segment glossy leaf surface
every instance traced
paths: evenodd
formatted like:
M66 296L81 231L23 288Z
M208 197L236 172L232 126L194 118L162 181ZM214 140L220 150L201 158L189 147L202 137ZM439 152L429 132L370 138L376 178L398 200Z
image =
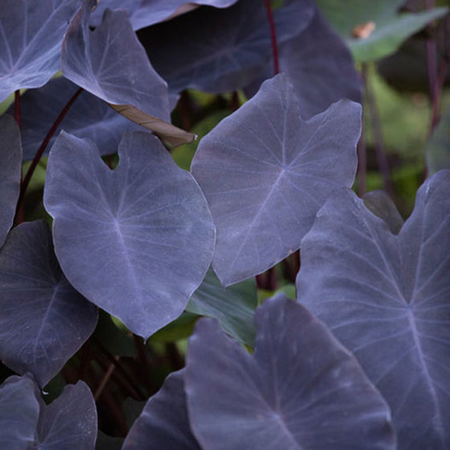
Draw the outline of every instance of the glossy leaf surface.
M102 155L109 154L116 152L121 137L124 131L143 130L138 125L131 122L116 112L102 100L88 92L83 92L70 109L48 145L44 154L47 155L61 129L80 138L88 138L94 141L99 147ZM23 155L23 160L32 160L49 130L66 104L79 88L67 79L61 77L50 81L46 86L38 90L29 90L21 97L21 128ZM13 105L8 112L13 115Z
M376 60L388 56L396 51L406 39L422 29L429 23L444 16L447 12L447 8L437 8L418 13L408 13L398 14L399 9L406 3L402 0L379 0L375 1L369 0L316 0L326 17L334 28L349 45L355 58L359 62ZM356 27L366 25L371 22L375 25L373 30L367 37L357 38L358 31Z
M299 248L301 239L311 226L317 212L331 193L341 186L352 186L356 167L356 153L355 148L360 132L360 106L349 101L342 101L333 105L326 111L305 122L300 117L301 110L292 87L282 74L263 84L258 94L222 122L201 141L192 164L192 171L206 196L218 231L217 245L212 267L225 287L264 271Z
M82 345L93 332L97 322L97 309L79 294L68 282L61 270L54 254L50 231L44 222L39 221L22 224L12 230L4 246L0 251L0 308L2 312L0 316L0 358L10 368L21 374L31 372L42 387L59 372L65 363Z
M184 370L169 375L158 393L149 399L140 417L136 420L127 437L122 450L159 450L163 449L178 450L199 450L201 449L190 429L186 400L186 396L184 390Z
M448 374L450 370L450 260L448 251L450 243L450 171L441 171L426 182L418 192L414 211L397 236L393 235L386 224L367 210L360 199L351 191L343 191L327 202L318 215L316 222L302 243L302 265L297 282L299 300L328 325L335 335L359 360L365 371L390 404L400 449L416 449L423 448L444 449L450 447L450 387Z
M132 331L146 338L181 314L190 296L201 283L210 264L214 246L215 230L206 201L197 184L190 174L178 168L157 138L147 133L135 132L124 136L119 147L120 165L112 172L101 160L98 149L91 141L78 139L63 132L50 152L44 201L47 210L54 218L54 240L57 257L66 275L72 284L91 301L120 319Z
M126 117L152 130L168 139L173 134L177 140L191 141L194 136L170 125L169 102L167 84L155 71L149 62L144 50L138 41L124 10L106 11L101 24L93 31L89 29L88 22L91 8L96 4L96 0L85 0L69 26L63 43L62 58L62 69L64 76L83 88L112 105Z
M202 284L194 293L190 300L186 309L189 312L208 317L217 319L222 326L223 330L240 342L250 346L254 346L254 337L255 333L254 324L254 314L257 306L256 283L253 278L227 288L223 288L219 280L212 270L209 270Z
M97 413L93 397L88 387L82 380L75 385L67 385L58 399L47 405L42 400L37 386L30 377L10 376L0 387L0 443L5 450L27 450L36 448L40 450L61 450L65 449L94 450L97 432Z
M184 0L109 0L108 3L102 1L92 15L90 24L96 26L100 23L102 15L106 8L112 9L125 8L129 15L134 30L138 30L187 12L199 5L204 5L213 6L219 8L226 8L237 2L237 0L198 0L191 2Z
M255 351L252 357L236 343L226 337L214 321L202 318L198 323L194 335L190 338L185 380L185 384L191 428L203 448L210 450L262 449L266 450L335 449L353 448L376 449L395 449L394 438L390 423L389 411L383 399L368 380L354 357L338 343L331 333L302 306L281 295L263 302L256 315L257 333Z
M35 88L43 85L59 70L61 43L69 21L80 4L81 0L40 0L38 6L34 0L2 0L0 22L0 103L15 91L22 88Z
M22 152L20 136L20 132L15 121L12 117L6 115L0 118L0 136L1 140L0 151L0 248L4 243L9 230L13 224L20 188L22 164Z
M139 36L155 69L167 81L171 92L179 92L187 88L191 88L208 92L224 92L233 91L247 85L260 75L261 71L272 54L271 34L264 0L242 0L228 9L202 8L167 22L142 30ZM309 23L313 14L313 8L309 2L301 0L289 7L277 10L275 15L278 42L281 43L301 32Z

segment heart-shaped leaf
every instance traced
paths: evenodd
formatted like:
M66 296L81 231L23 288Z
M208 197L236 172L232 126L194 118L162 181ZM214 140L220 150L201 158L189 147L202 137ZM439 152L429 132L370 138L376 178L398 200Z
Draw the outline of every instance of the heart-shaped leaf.
M126 439L122 450L159 450L163 449L178 450L201 450L201 449L190 429L183 378L184 374L184 369L169 375L158 393L149 399L141 415L135 422Z
M69 385L65 387L59 398L49 405L44 403L35 384L29 376L20 377L11 376L0 387L0 444L2 449L15 450L25 450L37 448L41 450L58 450L67 449L90 450L94 449L97 432L97 414L94 400L88 386L81 380L75 385Z
M59 69L61 43L69 21L79 6L81 0L40 0L38 8L35 0L3 0L1 5L0 26L0 102L6 99L10 94L19 89L26 88L35 88L44 85Z
M394 449L394 437L390 422L390 415L387 405L365 375L356 360L331 334L324 326L299 304L281 295L265 301L256 314L257 333L255 351L252 357L236 343L226 337L215 322L209 319L202 319L197 323L196 330L189 343L185 383L191 429L202 447L209 450L278 449Z
M192 88L213 93L233 91L247 85L258 77L272 53L271 34L265 4L260 0L242 0L228 9L203 8L170 21L142 30L139 36L155 69L167 81L171 92L179 92L187 88ZM275 15L278 42L281 43L301 32L308 24L313 14L313 7L309 2L302 0L288 7L277 10Z
M399 16L398 11L405 2L401 0L315 0L333 27L349 45L356 61L360 62L376 60L387 56L395 52L406 39L422 29L429 23L444 16L447 12L448 8L436 8L418 13L404 13Z
M98 149L91 141L78 139L65 133L61 134L50 152L44 196L44 205L54 219L53 234L57 257L69 281L91 301L120 319L132 331L146 338L179 316L185 308L189 298L202 281L210 264L214 247L215 231L206 201L198 185L189 173L178 168L157 138L143 131L124 135L119 148L120 165L112 172L101 160Z
M349 101L342 101L333 105L326 111L305 122L301 119L299 105L292 87L282 74L263 84L258 94L222 122L201 141L192 164L192 172L206 196L218 231L217 246L213 262L214 269L224 286L232 284L264 271L298 249L302 238L312 225L317 211L337 188L352 185L356 168L356 143L360 134L360 105Z
M102 155L115 153L123 132L142 129L137 125L118 114L102 100L88 92L83 92L69 110L62 123L49 143L44 154L48 154L49 150L54 143L58 134L62 129L80 138L88 138L94 141L99 147ZM67 79L61 77L50 81L42 89L26 91L21 99L21 129L23 156L23 160L32 160L51 127L69 100L79 88ZM13 115L13 105L8 112Z
M91 9L96 5L96 0L84 0L82 6L72 20L63 42L62 55L62 69L64 76L93 94L107 102L126 117L154 131L169 141L173 134L175 144L191 141L196 137L170 124L168 86L152 67L130 24L126 11L122 10L113 11L107 10L100 25L94 30L90 30L88 22Z
M213 6L219 8L226 8L237 2L237 0L198 0L191 2L184 0L109 0L108 3L102 1L90 17L90 25L97 26L101 22L101 18L106 8L112 9L125 8L129 15L134 30L138 30L187 12L195 8L199 5L204 5Z
M61 369L65 363L82 345L93 332L97 322L97 312L95 306L83 298L68 282L62 273L53 251L50 231L44 222L22 223L11 231L4 246L0 251L0 308L2 312L0 316L0 359L12 369L21 374L28 372L33 374L41 387L46 385Z
M298 299L329 326L337 338L355 354L368 375L390 404L400 449L445 449L450 447L450 341L450 171L441 171L426 182L418 192L414 211L397 236L392 234L388 225L368 211L352 191L342 191L327 202L318 214L316 222L302 243L302 265L297 281Z
M280 45L278 54L280 70L286 75L293 86L300 104L302 118L306 120L325 110L333 103L344 98L360 103L362 102L362 85L360 77L354 66L351 54L347 46L343 41L330 27L316 6L313 11L313 17L306 29ZM260 75L258 80L246 87L245 91L248 96L253 96L261 84L265 79L270 78L273 71L273 58L270 59ZM291 20L297 18L296 13L294 9ZM295 5L297 1L290 2ZM297 11L297 15L302 13Z
M22 165L22 152L20 136L20 132L13 118L7 115L0 118L0 136L2 144L0 146L0 243L0 248L4 243L7 235L10 229L13 224L20 188Z
M250 279L227 288L223 288L220 281L212 270L209 270L202 284L193 294L187 306L186 311L208 317L217 319L222 326L223 330L240 342L250 346L254 346L254 337L255 333L254 324L254 315L257 305L257 301L256 284L255 279Z
M61 395L49 405L45 405L41 399L41 409L37 432L38 448L44 450L60 450L64 449L93 450L95 445L97 434L97 412L93 396L88 386L83 381L79 381L74 385L66 385Z

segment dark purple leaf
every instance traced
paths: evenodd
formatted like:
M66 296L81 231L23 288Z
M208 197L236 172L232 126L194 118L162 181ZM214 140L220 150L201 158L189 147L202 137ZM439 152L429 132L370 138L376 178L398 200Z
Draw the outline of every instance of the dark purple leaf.
M356 70L349 50L343 41L327 24L319 10L316 9L313 17L306 30L281 45L279 53L280 70L285 73L293 86L299 102L303 119L308 119L325 110L333 103L345 97L361 104L362 98L362 85L359 74ZM253 95L261 82L270 77L273 70L273 64L270 60L258 82L253 83L246 91L249 95Z
M61 450L65 449L90 450L94 449L97 436L97 415L96 406L91 392L88 386L82 381L78 381L75 385L66 385L61 395L48 406L42 402L41 411L37 432L37 439L39 442L38 450Z
M97 414L94 400L88 386L81 380L75 385L66 386L59 398L49 405L44 404L36 384L27 376L21 377L11 376L0 387L0 445L3 450L27 450L31 449L48 450L94 450L97 431Z
M393 234L398 234L403 226L404 222L394 203L387 193L381 190L377 190L366 193L363 198L364 204L372 213L384 220Z
M257 300L256 285L255 279L250 279L227 288L223 288L220 281L212 270L209 270L203 282L197 290L193 294L187 306L186 311L203 316L217 319L222 326L223 330L240 342L250 346L254 346L254 337L255 333L254 324L254 313L258 304Z
M394 437L390 422L390 413L383 399L366 377L356 360L331 334L324 326L299 304L281 295L265 301L256 314L257 333L255 351L252 357L236 343L226 337L215 322L201 318L189 343L185 385L191 427L202 448L213 450L262 449L267 450L334 449L395 449Z
M80 4L82 0L40 0L38 5L34 0L2 0L0 22L0 103L15 91L22 88L35 88L43 85L60 69L60 49L64 34L71 18Z
M82 345L93 332L97 322L97 312L95 306L84 299L68 282L62 273L54 254L50 231L44 222L22 223L11 231L4 246L0 251L0 328L0 359L13 370L21 374L31 372L42 387L59 372L65 363Z
M91 141L78 139L65 133L61 134L50 152L44 196L44 205L54 219L53 233L56 252L59 261L70 282L91 301L120 319L135 333L147 337L179 316L185 308L189 298L202 281L210 263L214 247L215 231L206 201L196 182L189 173L178 168L157 138L147 133L136 132L124 135L119 148L120 165L112 172L101 160L98 149Z
M13 223L20 190L21 175L22 169L22 151L20 137L20 132L15 121L12 117L6 115L0 118L0 135L1 139L0 152L0 248L1 248Z
M258 94L220 124L201 141L192 164L192 171L206 196L218 231L217 246L213 262L214 269L224 286L232 284L264 271L298 249L303 236L310 228L317 212L331 194L340 187L352 185L356 167L356 143L360 134L360 106L349 101L342 101L333 105L326 111L305 122L301 119L299 106L291 85L282 74L263 84Z
M450 448L450 333L450 171L441 171L427 181L418 192L414 211L397 236L392 234L387 224L367 210L362 201L351 191L343 191L328 201L318 214L316 222L302 243L302 266L297 280L298 298L331 328L336 337L355 354L368 375L390 404L400 449L430 449L437 450Z
M199 5L207 5L219 8L226 8L237 2L237 0L196 0L192 2L184 0L110 0L108 1L102 0L97 8L91 16L90 24L96 26L101 22L101 18L106 8L113 9L123 8L127 10L134 30L140 29L168 19L175 16L189 11Z
M194 136L169 124L170 118L169 101L167 85L152 67L130 24L125 10L105 11L102 23L94 30L90 30L88 23L91 8L96 5L96 0L84 0L83 4L71 22L63 42L62 59L62 69L64 76L83 88L112 105L115 109L126 117L152 130L168 139L172 137L175 141L190 142Z
M136 421L130 431L126 439L122 450L201 450L190 429L183 378L184 374L184 370L169 375L160 391L155 395L149 399L141 415Z
M203 8L170 21L142 30L138 35L144 45L151 61L158 73L167 81L171 92L179 92L187 88L192 88L214 93L232 91L246 86L259 76L272 54L271 34L264 0L242 0L228 9ZM282 42L300 33L308 25L314 11L310 3L305 0L300 0L288 8L279 9L275 15L278 42Z
M120 115L99 98L87 92L83 92L70 109L48 145L44 155L48 153L61 129L80 138L88 138L94 141L99 147L102 155L115 153L121 137L124 131L143 129ZM61 77L50 81L41 89L28 91L21 97L21 131L22 137L23 159L28 160L33 159L39 147L58 116L68 101L77 91L78 87L67 79ZM13 115L13 104L8 112Z
M35 432L38 422L40 405L35 395L35 386L31 378L27 377L10 376L4 383L0 385L0 448L4 449L19 450L29 450L35 439Z

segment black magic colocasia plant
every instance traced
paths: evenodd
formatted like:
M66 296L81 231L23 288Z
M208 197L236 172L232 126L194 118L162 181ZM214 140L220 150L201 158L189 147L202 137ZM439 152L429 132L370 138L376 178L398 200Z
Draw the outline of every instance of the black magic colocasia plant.
M363 64L394 53L409 36L446 14L445 7L399 14L403 1L270 0L108 0L40 0L3 0L0 16L0 101L12 104L0 121L0 449L82 450L101 449L150 450L450 449L450 174L445 157L427 156L432 174L418 190L414 211L405 222L386 193L351 191L354 181L365 177L362 130L362 83L351 56ZM273 278L296 287L296 300L276 291ZM448 153L450 146L440 126L430 144ZM179 167L193 150L191 173ZM370 32L363 38L353 31L361 27ZM206 135L192 145L197 129ZM271 298L261 301L266 290Z

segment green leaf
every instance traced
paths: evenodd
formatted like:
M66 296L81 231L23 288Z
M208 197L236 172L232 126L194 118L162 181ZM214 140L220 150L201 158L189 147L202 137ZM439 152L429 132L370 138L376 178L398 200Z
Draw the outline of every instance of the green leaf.
M253 278L231 286L227 288L223 288L215 273L210 269L200 287L193 294L187 307L187 311L196 314L217 319L224 331L240 342L253 347L255 333L254 322L254 313L257 306L256 284Z
M428 171L429 175L431 175L442 169L450 169L450 107L442 117L440 123L435 129L431 138L427 145L426 151Z
M341 36L349 46L356 62L374 61L394 53L406 39L423 28L429 23L442 17L448 12L448 8L437 8L417 13L410 13L398 14L397 12L404 0L316 0L318 5L332 26ZM369 23L373 23L376 28L365 38L357 38L353 36L356 27Z

